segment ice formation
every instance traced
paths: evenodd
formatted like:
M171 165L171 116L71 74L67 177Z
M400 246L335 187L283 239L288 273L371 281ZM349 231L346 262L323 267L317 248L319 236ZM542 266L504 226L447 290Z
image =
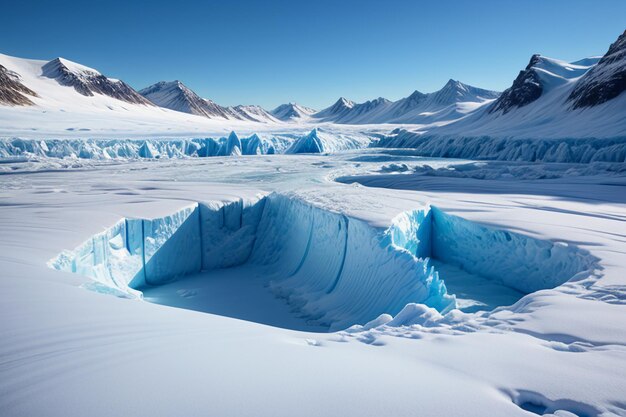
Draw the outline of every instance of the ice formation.
M333 133L315 127L308 135L303 136L298 139L287 149L286 153L294 154L303 153L320 153L335 152L350 149L357 149L367 147L371 142L369 138L361 135L346 135Z
M408 131L403 129L396 129L377 143L378 146L393 148L413 148L417 154L422 156L490 160L525 161L558 162L584 163L595 162L626 162L626 137L607 138L603 139L585 138L544 139L502 138L486 136L469 137L461 135L435 136Z
M180 280L188 275L202 271L216 271L247 265L268 278L268 288L274 295L288 303L294 313L309 323L334 331L346 328L356 323L364 324L384 314L397 315L409 303L423 304L444 313L456 307L456 300L433 265L444 263L524 293L557 286L590 267L589 257L574 246L535 239L511 232L489 228L445 213L433 207L401 213L387 230L373 227L364 221L317 207L288 195L272 194L253 201L195 204L166 217L154 219L125 219L71 251L65 251L49 263L51 267L92 277L93 281L88 287L103 292L131 298L140 298L142 290Z
M109 159L139 159L228 156L286 153L319 153L334 152L351 149L366 148L371 142L371 137L360 133L343 134L315 128L307 135L293 133L255 134L245 137L238 136L235 132L231 132L228 137L214 138L170 139L148 139L144 140L130 139L53 139L37 140L16 138L10 139L0 139L0 158L12 158L19 157L36 158L40 157L94 159L100 160Z

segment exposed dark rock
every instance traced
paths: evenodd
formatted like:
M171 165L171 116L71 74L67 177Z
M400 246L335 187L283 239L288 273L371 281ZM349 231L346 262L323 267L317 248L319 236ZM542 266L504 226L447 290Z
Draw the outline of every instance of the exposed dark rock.
M152 105L150 102L121 80L112 80L97 72L92 70L73 70L69 68L64 60L59 57L45 64L42 68L44 76L55 79L59 84L72 87L79 93L85 96L93 96L97 93L130 103Z
M169 82L163 81L159 82L139 91L140 94L158 106L181 112L208 117L210 118L217 117L226 119L230 116L226 108L222 107L210 100L204 99L199 96L180 81L177 80Z
M15 106L32 105L34 104L26 95L37 97L36 93L25 86L21 83L19 75L14 72L9 70L0 64L0 104L3 104Z
M573 108L592 107L608 101L622 94L626 89L626 30L610 47L607 52L594 68L588 71L578 82L567 100L573 102Z
M489 113L501 111L505 114L515 107L522 107L531 103L539 98L543 92L543 88L541 83L539 77L533 67L541 60L540 54L534 54L531 59L525 70L521 71L509 89L505 90L495 102L490 106Z

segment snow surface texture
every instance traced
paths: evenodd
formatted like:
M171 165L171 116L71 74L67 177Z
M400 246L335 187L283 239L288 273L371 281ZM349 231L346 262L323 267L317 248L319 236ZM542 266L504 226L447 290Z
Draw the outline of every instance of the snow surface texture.
M50 159L7 164L18 169L1 180L0 248L1 324L0 408L6 415L103 416L135 414L142 416L249 416L253 415L430 416L446 415L527 417L531 408L558 415L624 416L623 398L626 365L624 324L626 253L623 229L626 198L624 176L584 175L514 181L506 176L497 180L495 168L485 180L477 176L462 177L380 173L384 165L428 165L435 169L457 166L464 161L417 157L408 150L366 149L328 155L322 154L112 161L70 160L66 169L50 170ZM467 303L478 298L458 285L460 280L490 292L495 281L479 279L456 266L433 258L433 265L460 308L445 313L411 302L395 315L382 314L367 324L328 334L298 318L290 305L276 297L262 277L274 264L243 264L186 275L181 279L141 289L147 303L80 289L79 285L104 285L84 275L48 268L46 263L64 248L73 248L124 219L161 219L196 205L214 207L255 200L255 195L275 191L295 197L320 209L363 222L382 234L399 220L398 213L420 211L429 205L476 224L548 242L578 247L597 258L597 269L551 289L533 292L523 297L507 292L506 297L476 311ZM361 183L375 187L337 183L333 178L362 175ZM536 163L537 171L556 172L554 164ZM397 237L397 246L414 247ZM286 323L271 321L282 314Z
M550 243L509 232L487 228L433 208L403 213L394 219L390 228L383 231L342 214L330 212L277 193L252 202L240 201L224 205L195 204L169 216L150 220L125 219L71 251L65 251L49 263L50 267L91 277L95 282L87 288L101 292L131 298L141 297L141 289L167 284L194 273L234 267L248 263L269 277L268 286L275 295L287 302L296 314L310 325L334 331L344 329L356 323L365 324L383 314L397 315L407 304L417 303L432 307L443 313L457 307L455 297L447 292L443 279L429 261L433 258L496 282L525 294L559 285L580 273L589 273L593 259L571 245Z

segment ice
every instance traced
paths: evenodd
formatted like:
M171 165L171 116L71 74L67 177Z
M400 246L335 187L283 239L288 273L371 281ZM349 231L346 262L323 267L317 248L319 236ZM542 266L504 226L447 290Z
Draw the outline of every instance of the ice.
M225 142L222 146L218 155L221 156L242 156L242 143L241 141L234 131L230 133L230 134Z
M199 250L201 242L199 209L197 204L166 217L143 221L144 262L145 282L140 280L131 282L131 286L139 288L145 285L159 285L199 270L202 264L201 255Z
M367 147L372 141L370 136L359 133L340 133L315 128L307 135L288 133L255 134L240 138L233 130L228 137L181 139L148 139L144 140L122 139L49 139L37 140L16 138L10 139L0 139L0 159L4 159L20 157L73 158L102 160L107 159L158 159L197 157L228 156L286 153L322 153Z
M433 206L432 211L432 235L431 256L449 264L457 266L471 273L500 281L509 287L525 293L558 286L570 279L580 272L589 270L593 262L589 255L565 243L556 243L530 238L520 234L489 228L445 213Z
M333 134L330 132L319 128L315 128L307 135L303 136L294 142L286 152L291 154L306 153L319 153L334 152L351 149L357 149L367 147L371 142L370 138L360 135L354 135Z
M371 322L382 315L396 316L389 326L409 320L406 305L417 304L444 313L456 308L468 311L480 311L514 303L525 294L559 285L592 267L594 259L574 246L543 241L506 231L489 228L443 212L435 207L405 212L394 218L390 227L382 230L355 218L314 206L288 195L273 194L254 200L225 203L197 203L171 215L150 220L126 219L88 241L72 252L65 251L49 264L55 268L92 277L97 284L88 288L101 292L127 297L139 297L142 290L150 301L258 320L281 327L296 326L333 331ZM229 289L229 285L254 288L244 291L251 300L256 292L259 299L248 306L234 306L209 294L244 294ZM261 310L275 311L271 299L290 307L274 318ZM450 275L451 288L446 288L446 274ZM459 303L452 294L459 290Z
M476 137L459 135L441 136L434 136L409 131L402 129L397 129L377 142L379 146L393 148L412 148L417 155L436 157L490 160L558 162L578 163L601 162L626 162L626 138L622 137L602 139L588 138L540 139L526 139L502 138L487 136L480 136Z

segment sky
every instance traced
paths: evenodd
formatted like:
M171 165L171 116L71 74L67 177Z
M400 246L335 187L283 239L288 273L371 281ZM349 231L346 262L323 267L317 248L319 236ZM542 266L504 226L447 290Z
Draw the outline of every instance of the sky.
M609 46L626 28L626 0L583 1L578 0L394 1L355 1L187 0L117 1L20 0L5 2L0 13L0 53L19 57L48 60L60 56L91 67L110 77L122 79L138 90L159 81L178 79L202 96L223 105L258 104L271 109L282 103L295 102L318 109L329 106L341 96L359 102L379 97L397 100L417 90L427 93L438 90L451 78L482 88L504 91L534 53L570 61L605 53Z

